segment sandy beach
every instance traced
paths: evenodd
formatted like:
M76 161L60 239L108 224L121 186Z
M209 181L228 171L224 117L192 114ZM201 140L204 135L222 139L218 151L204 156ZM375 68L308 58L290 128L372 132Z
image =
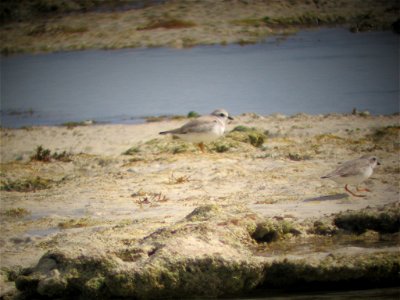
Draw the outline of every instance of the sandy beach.
M399 116L341 115L279 115L265 116L250 113L237 116L229 123L225 136L207 147L207 153L201 153L196 146L170 137L159 136L158 132L182 125L188 119L163 121L136 125L91 125L68 128L61 126L14 129L1 129L1 254L1 295L15 295L14 279L20 278L22 269L35 266L45 253L63 253L64 257L98 257L121 257L121 251L133 251L132 246L144 250L153 236L180 226L194 228L200 224L209 238L204 246L197 243L197 230L185 229L185 242L172 241L170 236L158 239L158 244L167 241L165 249L186 257L213 256L236 260L246 253L247 259L266 262L284 258L310 258L310 250L314 258L331 254L349 256L393 254L398 253L398 235L369 229L362 235L340 231L349 244L331 241L339 235L320 235L314 232L316 221L328 223L328 228L336 228L333 219L343 212L358 212L368 209L381 212L393 211L399 216ZM333 170L340 162L359 157L365 154L377 155L382 163L362 186L373 190L364 199L348 195L340 185L320 177ZM247 229L266 220L289 223L297 230L290 230L275 240L260 244L248 236L254 237L254 230ZM39 146L59 154L65 151L63 159L54 155L47 161L32 160ZM237 240L234 247L228 248L230 242L219 244L227 229ZM199 208L206 208L206 218L190 215ZM150 295L133 289L132 294L144 299ZM106 283L112 295L121 295L113 289L110 278ZM292 245L306 243L310 249L303 251ZM355 246L350 243L355 240L369 245ZM326 241L322 243L309 241L318 237ZM38 290L43 295L56 295L49 291ZM64 263L60 277L66 276ZM20 290L27 289L19 280Z

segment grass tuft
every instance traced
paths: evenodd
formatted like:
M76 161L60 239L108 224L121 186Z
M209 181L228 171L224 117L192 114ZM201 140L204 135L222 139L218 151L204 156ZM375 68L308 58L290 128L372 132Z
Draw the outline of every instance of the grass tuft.
M264 242L269 243L284 238L287 234L298 235L301 233L294 226L293 224L286 221L281 221L267 220L257 224L256 229L251 234L252 238L259 243L263 243Z
M34 191L40 190L47 189L51 187L52 181L50 180L44 179L38 176L39 177L34 178L30 178L22 180L16 180L14 181L8 180L1 185L0 190L11 192L15 191L18 192L36 192Z
M267 130L263 132L262 130L252 127L242 126L244 125L239 125L234 128L228 135L228 137L232 138L234 140L251 144L253 146L258 148L262 147L262 146L267 138L268 134Z
M96 224L97 223L93 220L88 218L83 218L79 219L71 219L67 221L63 222L60 222L58 225L59 228L62 229L79 228L92 226Z
M254 127L250 127L242 125L239 125L235 127L232 131L233 132L250 132L256 130L256 128Z
M189 118L196 118L200 116L200 114L198 114L198 113L194 111L190 111L187 116Z
M310 160L312 157L310 155L306 154L293 153L289 153L288 156L289 159L293 161L299 161Z
M213 149L214 150L218 153L223 153L229 151L229 150L231 147L231 145L229 145L222 143L216 143Z
M139 153L140 152L140 148L138 146L134 146L130 148L121 154L125 155L134 155Z
M187 176L183 176L175 177L172 173L169 179L169 184L180 184L188 182L190 182L190 176L186 175Z
M196 25L197 24L192 21L176 19L177 18L169 18L165 19L155 20L150 21L146 24L138 27L137 30L150 30L163 28L164 29L179 29L188 28L196 26Z
M16 208L12 208L7 210L2 213L1 214L8 217L16 218L20 218L30 214L31 213L27 210L23 208L18 207Z
M70 154L65 151L64 151L60 153L54 152L52 155L50 150L48 149L43 148L43 146L38 146L36 149L35 154L31 156L31 161L35 161L50 162L54 160L65 162L69 162L71 161Z

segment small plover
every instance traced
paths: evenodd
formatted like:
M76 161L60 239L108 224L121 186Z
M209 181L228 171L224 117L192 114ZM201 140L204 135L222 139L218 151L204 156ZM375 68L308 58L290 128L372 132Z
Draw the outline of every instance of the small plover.
M228 119L233 120L226 110L222 109L217 109L209 115L203 116L190 121L179 128L167 131L160 132L161 135L167 134L171 134L185 141L186 141L198 144L198 145L202 152L204 152L204 144L216 140L224 134L226 123Z
M348 161L340 165L337 169L321 178L328 178L334 181L339 184L345 184L345 190L355 197L365 197L365 195L360 195L356 194L349 190L348 185L355 185L358 191L364 191L371 192L367 189L359 189L358 185L367 179L371 176L375 167L381 164L376 156L365 155L360 158Z

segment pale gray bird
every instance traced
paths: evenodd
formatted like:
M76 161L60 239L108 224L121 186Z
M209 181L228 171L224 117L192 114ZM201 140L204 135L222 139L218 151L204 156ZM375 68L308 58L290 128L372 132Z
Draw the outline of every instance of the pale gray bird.
M185 141L186 141L198 144L198 145L202 152L204 152L204 144L216 140L224 134L226 123L228 119L233 120L226 110L222 109L217 109L209 115L203 116L190 121L179 128L167 131L160 132L161 135L167 134L171 134Z
M375 167L381 164L376 156L365 155L360 158L348 161L340 165L337 169L321 178L328 178L334 181L339 184L345 184L345 190L355 197L365 197L365 195L359 195L354 193L348 189L348 185L355 185L358 191L364 191L371 192L367 189L359 189L358 185L367 179L371 176Z

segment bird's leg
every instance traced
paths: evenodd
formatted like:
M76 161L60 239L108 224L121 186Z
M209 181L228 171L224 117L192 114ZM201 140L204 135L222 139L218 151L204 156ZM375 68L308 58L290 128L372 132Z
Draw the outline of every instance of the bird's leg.
M371 192L372 191L367 188L362 188L360 189L357 185L357 189L356 189L358 192L363 191L367 192Z
M349 191L348 186L346 183L345 187L346 188L344 189L352 195L356 197L365 197L365 195L360 195L353 193L350 189Z
M203 142L202 142L198 144L199 147L203 154L204 152L205 154L205 147Z

